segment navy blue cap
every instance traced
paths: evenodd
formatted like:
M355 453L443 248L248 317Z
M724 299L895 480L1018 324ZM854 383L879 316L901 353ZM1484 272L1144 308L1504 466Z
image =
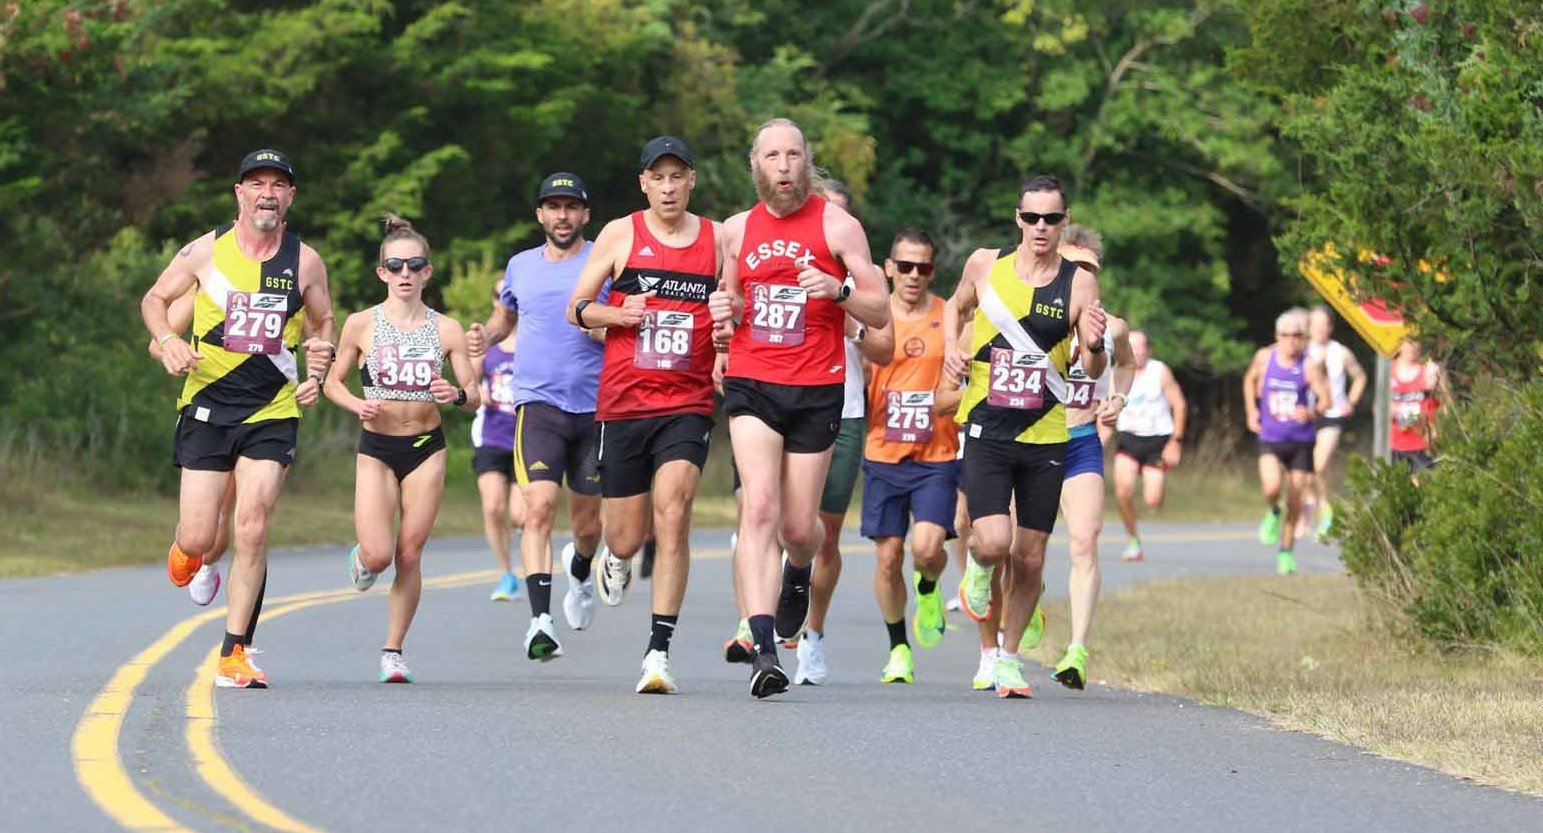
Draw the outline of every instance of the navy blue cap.
M679 159L690 168L694 168L694 162L690 149L684 141L676 137L668 135L662 135L649 140L644 146L641 157L641 166L644 171L651 168L662 158L666 156L673 156Z
M262 169L273 169L285 174L293 185L296 178L295 171L287 157L280 151L269 148L253 150L244 157L238 170L237 181L241 181L252 171Z
M548 198L561 196L574 198L588 206L589 200L585 184L577 175L566 172L558 172L549 175L544 179L538 193L536 202L538 206Z

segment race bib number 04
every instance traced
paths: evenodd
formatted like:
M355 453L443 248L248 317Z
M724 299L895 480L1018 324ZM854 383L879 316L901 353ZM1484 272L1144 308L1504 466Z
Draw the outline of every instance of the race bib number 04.
M1049 365L1049 357L1043 353L995 348L991 350L987 404L994 406L1014 409L1035 410L1043 408L1045 375Z
M893 442L924 444L930 442L932 437L934 394L930 391L888 391L886 398L887 403L884 439Z
M224 323L223 345L226 350L238 353L269 355L279 355L283 349L282 336L287 317L287 299L286 295L248 292L230 292L227 297L226 315Z
M1088 408L1092 402L1094 388L1096 383L1092 381L1083 379L1067 379L1067 388L1068 406L1074 408Z
M805 335L805 311L808 293L800 287L761 284L754 287L750 337L751 341L788 346L803 344Z
M676 371L689 369L696 317L693 313L677 311L653 310L648 312L637 330L634 357L634 366L640 369Z
M377 372L375 380L376 386L387 389L405 391L427 391L433 378L437 375L441 361L439 353L431 346L392 344L376 346L374 350L375 365Z

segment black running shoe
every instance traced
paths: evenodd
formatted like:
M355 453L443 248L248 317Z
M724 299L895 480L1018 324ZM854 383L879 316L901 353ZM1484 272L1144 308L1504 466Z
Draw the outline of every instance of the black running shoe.
M775 614L774 631L776 639L781 642L796 642L801 635L805 625L809 609L810 587L809 583L795 584L790 577L789 572L784 570L782 586Z
M751 680L751 694L758 699L786 692L789 687L789 679L781 667L775 653L756 653L753 662L753 672Z

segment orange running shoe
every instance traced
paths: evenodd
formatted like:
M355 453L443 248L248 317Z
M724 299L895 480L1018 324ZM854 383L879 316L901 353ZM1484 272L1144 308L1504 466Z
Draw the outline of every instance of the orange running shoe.
M185 554L174 541L167 554L167 574L172 583L178 587L185 587L190 583L203 564L201 556L196 556Z
M222 657L219 662L215 683L216 687L227 688L267 688L267 675L251 663L242 644L237 644L230 655Z

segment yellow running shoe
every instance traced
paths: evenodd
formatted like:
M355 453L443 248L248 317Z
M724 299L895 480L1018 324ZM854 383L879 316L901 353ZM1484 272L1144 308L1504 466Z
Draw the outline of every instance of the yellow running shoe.
M1046 623L1046 616L1041 607L1037 605L1019 644L1019 652L1030 650L1038 646L1043 639Z
M922 593L919 588L922 578L921 573L915 573L913 584L917 587L917 605L913 623L913 629L918 645L924 648L934 647L940 643L946 628L946 623L940 586L935 582L931 593Z
M881 674L881 683L914 683L914 664L912 651L908 645L901 644L893 647L890 652L889 659Z

